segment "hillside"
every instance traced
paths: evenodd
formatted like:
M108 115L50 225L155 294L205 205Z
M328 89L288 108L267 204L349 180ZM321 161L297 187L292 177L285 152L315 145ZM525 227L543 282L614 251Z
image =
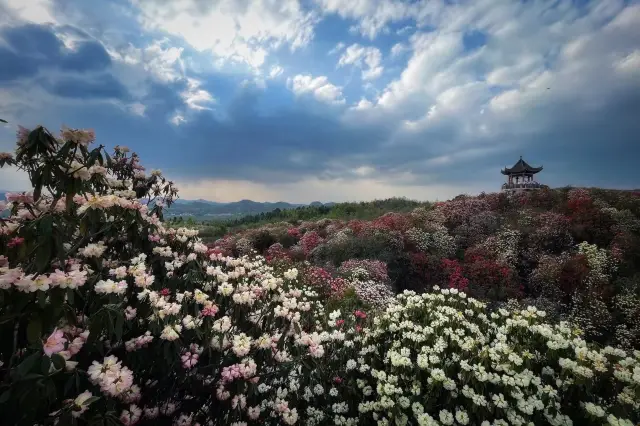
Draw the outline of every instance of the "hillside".
M302 261L311 262L311 269L298 265L309 274L329 280L353 279L353 272L368 282L387 283L394 293L410 290L425 292L432 286L462 289L470 295L497 305L532 304L555 320L568 320L580 326L589 340L640 348L640 192L575 188L564 188L511 196L504 193L482 194L476 197L459 196L449 201L423 205L408 212L391 212L367 220L335 214L342 206L334 205L334 219L328 210L323 219L289 220L280 216L271 223L261 222L257 227L233 229L223 238L210 245L223 253L238 256L255 251L273 262L300 265Z

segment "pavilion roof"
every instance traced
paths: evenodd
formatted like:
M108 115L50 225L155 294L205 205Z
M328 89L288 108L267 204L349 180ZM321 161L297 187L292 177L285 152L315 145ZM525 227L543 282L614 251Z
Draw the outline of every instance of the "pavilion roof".
M500 171L501 173L506 175L515 174L534 174L540 172L543 168L542 166L538 167L534 167L530 165L520 157L519 161L515 163L515 165L510 168L506 167Z

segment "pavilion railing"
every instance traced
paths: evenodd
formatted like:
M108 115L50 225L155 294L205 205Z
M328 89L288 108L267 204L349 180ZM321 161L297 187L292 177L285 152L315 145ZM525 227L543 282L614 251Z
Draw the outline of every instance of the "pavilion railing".
M502 185L502 189L533 189L544 188L546 185L541 184L537 182L528 182L524 183L516 183L508 184L510 183L505 183Z

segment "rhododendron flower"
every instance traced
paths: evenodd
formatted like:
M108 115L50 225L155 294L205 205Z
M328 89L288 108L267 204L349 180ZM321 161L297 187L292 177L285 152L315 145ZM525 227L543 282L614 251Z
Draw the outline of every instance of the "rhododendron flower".
M7 247L12 248L17 247L23 244L25 240L24 238L20 237L14 237L7 243Z
M50 356L63 350L64 350L64 344L68 341L64 336L63 332L61 330L55 329L52 334L48 337L43 346L44 351L47 356Z
M182 364L185 369L190 369L194 367L198 362L199 355L194 353L194 354L187 352L181 356Z
M137 310L134 308L130 306L127 306L125 310L125 316L127 320L131 320L135 318L137 313Z
M75 398L73 402L73 407L72 416L77 418L81 416L88 408L87 401L94 395L89 391L84 391Z

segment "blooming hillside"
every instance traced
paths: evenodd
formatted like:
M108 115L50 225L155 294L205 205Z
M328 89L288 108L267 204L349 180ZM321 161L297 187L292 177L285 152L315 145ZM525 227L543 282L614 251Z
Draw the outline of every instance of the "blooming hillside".
M542 190L510 196L504 193L482 194L476 197L463 196L428 207L417 208L410 213L388 213L374 220L348 220L326 219L315 221L281 222L230 234L210 245L227 255L241 255L256 252L263 255L272 263L287 263L334 280L346 279L350 287L363 294L370 288L388 288L397 293L406 289L422 292L434 285L457 289L495 305L518 307L529 305L545 310L552 319L570 321L578 325L590 340L632 348L640 348L640 194L628 191L564 189L560 190Z
M640 419L640 351L631 351L632 340L617 337L622 346L599 347L591 342L591 328L584 335L580 317L560 306L555 314L575 322L545 322L549 314L535 307L493 306L470 296L496 301L529 293L516 276L527 252L531 262L560 268L557 281L536 265L540 291L535 300L565 296L573 308L581 297L598 297L619 307L617 324L634 325L622 302L611 302L633 285L608 293L603 290L630 252L624 238L606 240L606 232L586 226L580 231L593 240L573 248L575 223L558 214L512 218L529 222L531 246L523 243L523 234L505 226L497 212L511 208L502 198L462 199L410 215L388 215L372 222L306 224L293 228L260 230L257 234L226 238L210 249L198 239L197 231L164 227L161 206L171 204L178 190L156 170L147 176L136 155L119 146L110 157L102 145L92 148L94 132L66 129L57 138L42 127L19 130L16 154L0 153L0 166L14 166L28 172L34 191L7 195L8 218L0 220L0 410L3 424L113 425L117 424L218 425L280 424L325 425L474 425L591 424L632 425ZM576 207L584 221L594 220L595 210L631 219L626 212L599 205L579 192ZM413 275L401 279L396 263L399 252L407 257ZM448 288L427 288L427 282L441 282ZM266 258L252 253L255 248L265 252ZM597 331L600 317L591 317ZM545 252L537 258L533 246Z

